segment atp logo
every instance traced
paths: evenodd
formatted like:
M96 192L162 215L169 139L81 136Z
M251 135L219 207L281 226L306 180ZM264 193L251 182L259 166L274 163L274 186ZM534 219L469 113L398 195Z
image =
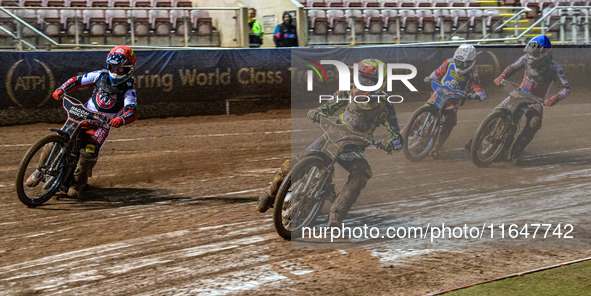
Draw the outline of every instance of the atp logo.
M384 83L384 79L386 79L386 89L388 92L392 91L393 81L401 81L410 91L415 92L419 91L408 81L416 76L417 72L416 67L410 64L398 63L389 63L385 64L381 63L377 63L377 80L375 85L364 85L360 83L359 74L359 66L357 63L352 65L353 71L353 82L355 87L360 90L366 92L372 92L381 88ZM322 65L332 65L336 67L338 73L339 91L347 91L351 90L351 76L350 67L341 61L333 60L320 60L320 63L307 58L308 63L304 64L312 69L307 71L307 91L313 91L313 77L315 72L321 82L328 82L328 76ZM410 70L410 74L394 74L393 70L401 69Z

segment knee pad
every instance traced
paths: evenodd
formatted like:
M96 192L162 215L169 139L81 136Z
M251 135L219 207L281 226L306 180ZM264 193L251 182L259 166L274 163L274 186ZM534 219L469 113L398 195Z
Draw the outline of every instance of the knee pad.
M365 180L369 180L372 176L373 174L371 168L365 159L359 159L355 161L354 162L351 167L350 174L351 177L361 177L365 179Z
M536 131L540 129L542 125L542 118L539 116L532 116L529 121L528 126L529 129Z

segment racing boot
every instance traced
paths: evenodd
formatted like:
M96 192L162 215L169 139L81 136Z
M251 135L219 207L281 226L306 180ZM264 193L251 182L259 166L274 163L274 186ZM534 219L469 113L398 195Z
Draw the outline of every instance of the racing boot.
M331 207L327 227L340 227L345 217L352 206L356 201L372 174L369 166L366 162L365 165L354 165L353 169L352 169L347 182Z
M444 123L444 124L434 145L429 154L430 155L432 159L438 159L440 156L440 150L443 145L447 139L450 135L453 128L453 126L448 125Z
M528 118L528 122L521 133L515 141L509 154L509 161L517 165L520 160L522 153L534 137L537 132L541 127L541 116L533 116L530 118Z
M473 140L471 137L467 143L466 143L464 147L466 149L464 150L471 151L471 147Z
M74 180L68 191L67 195L72 198L79 198L82 190L87 183L88 178L92 176L92 170L96 164L98 158L94 158L90 157L87 153L83 151L80 155L80 159L74 173Z
M287 159L282 165L280 169L276 174L274 178L263 194L259 198L257 204L257 208L260 213L263 213L273 206L275 199L277 193L281 184L291 169L291 160Z
M42 174L42 173L39 169L39 168L43 167L48 158L53 146L53 143L51 143L44 147L42 151L38 162L37 169L29 176L25 182L25 185L29 187L34 187L38 185L41 180Z

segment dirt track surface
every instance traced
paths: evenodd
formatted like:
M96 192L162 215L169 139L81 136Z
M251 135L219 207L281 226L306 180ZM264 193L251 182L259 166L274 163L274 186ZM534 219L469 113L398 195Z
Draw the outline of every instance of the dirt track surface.
M45 205L31 210L18 202L13 185L19 161L31 145L56 125L40 124L0 128L0 290L9 295L27 295L37 293L48 295L153 295L238 294L257 295L282 293L353 295L421 295L508 274L591 256L590 250L296 250L274 232L270 213L256 213L255 200L282 162L290 153L290 114L288 110L240 116L193 117L141 120L130 126L113 131L82 200L52 199ZM492 102L469 106L460 111L458 124L447 144L441 159L412 164L400 152L392 157L392 165L371 162L372 151L367 152L375 174L368 186L383 183L388 170L394 170L409 180L414 176L420 186L428 178L438 185L437 189L422 189L414 192L422 198L438 199L456 195L450 191L460 179L466 187L491 175L496 176L487 192L506 198L505 189L520 187L503 176L535 186L547 186L549 190L515 196L520 200L532 199L546 191L560 197L562 189L570 198L588 194L591 165L590 105L575 102L558 105L545 113L544 126L526 151L523 166L502 165L488 170L475 168L462 146L474 132L478 123L495 106ZM397 216L404 216L412 201L411 187L402 187ZM417 104L398 108L401 124L406 122ZM462 206L459 198L447 206L451 212ZM363 196L351 214L364 207ZM434 202L430 206L446 206L444 202ZM442 176L441 172L453 173L453 177Z

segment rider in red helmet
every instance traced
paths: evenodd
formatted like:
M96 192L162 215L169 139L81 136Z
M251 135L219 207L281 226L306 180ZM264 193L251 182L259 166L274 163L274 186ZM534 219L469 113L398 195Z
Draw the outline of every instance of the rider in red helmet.
M53 98L59 100L62 95L76 89L94 87L93 94L85 105L89 110L104 114L111 119L109 125L117 128L134 122L137 117L136 105L137 99L132 77L136 60L136 55L130 47L121 45L113 48L109 53L106 60L107 68L72 77L54 91ZM101 126L91 125L83 122L84 132L82 137L83 143L80 153L80 158L74 174L74 182L67 192L70 197L79 198L82 189L86 184L98 159L99 153L109 134L109 129ZM32 187L40 183L34 172L24 183L28 186Z
M377 145L390 154L401 149L403 145L397 118L393 105L386 100L373 100L361 103L345 100L334 100L309 111L307 116L315 122L319 122L322 116L338 115L339 121L355 131L371 135L379 125L385 125L388 135L388 139L380 140ZM327 199L333 202L329 215L328 226L333 227L340 226L348 211L356 201L365 185L372 175L371 167L365 158L363 153L365 148L360 147L339 155L338 163L349 172L348 180L337 197L332 183L327 186L328 190L324 193ZM259 212L265 212L272 206L279 187L292 166L292 160L286 160L273 180L261 197L257 204ZM360 84L365 86L376 85L379 78L378 68L385 66L383 62L375 59L365 59L358 63L358 77ZM380 89L372 92L365 92L353 86L350 91L337 91L334 96L345 97L362 95L367 96L373 95L387 97L387 94ZM326 144L325 137L320 137L307 148L299 158L303 157L307 152L320 150Z

